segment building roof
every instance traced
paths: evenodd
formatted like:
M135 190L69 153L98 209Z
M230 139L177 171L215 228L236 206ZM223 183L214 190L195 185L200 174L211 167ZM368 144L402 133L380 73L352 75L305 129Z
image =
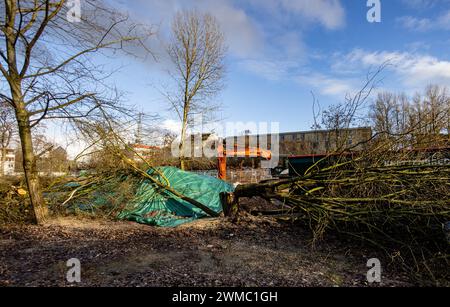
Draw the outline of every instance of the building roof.
M281 136L291 135L298 134L311 134L320 133L333 132L337 129L331 129L327 130L323 129L324 130L312 130L304 131L284 132L279 132L278 135ZM338 129L336 130L343 131L361 131L363 130L372 132L372 127L352 127L350 128L344 128ZM277 133L272 133L268 132L270 133L258 134L250 134L235 136L231 136L225 138L246 137L251 136L268 135L275 134Z
M132 147L134 148L143 149L156 150L161 149L161 148L157 146L153 146L140 144L133 144Z

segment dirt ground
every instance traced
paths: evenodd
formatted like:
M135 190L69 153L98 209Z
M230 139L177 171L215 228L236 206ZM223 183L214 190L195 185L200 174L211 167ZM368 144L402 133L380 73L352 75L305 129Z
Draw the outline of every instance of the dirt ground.
M288 224L279 224L269 218L248 218L237 225L225 219L208 219L171 229L157 228L130 222L118 222L68 218L55 219L46 227L26 226L0 227L0 286L74 286L66 281L67 270L66 261L71 258L78 258L81 263L81 282L75 286L366 286L367 259L380 256L357 245L350 247L353 243L331 240L335 243L325 241L311 249L309 232L305 229ZM407 278L396 273L395 269L385 265L381 286L411 286Z

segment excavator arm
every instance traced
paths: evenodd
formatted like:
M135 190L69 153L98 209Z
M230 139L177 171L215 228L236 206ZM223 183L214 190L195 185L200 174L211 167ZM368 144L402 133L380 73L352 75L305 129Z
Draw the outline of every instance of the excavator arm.
M221 143L218 147L218 178L222 180L226 180L227 166L227 157L260 157L269 160L271 159L271 151L269 150L262 149L258 147L247 147L244 149L240 149L238 150L237 146L234 146L234 149L230 151L230 150L227 151Z

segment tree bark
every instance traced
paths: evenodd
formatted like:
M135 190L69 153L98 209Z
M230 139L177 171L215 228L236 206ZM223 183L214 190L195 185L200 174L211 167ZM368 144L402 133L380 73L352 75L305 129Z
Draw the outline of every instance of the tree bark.
M220 198L224 215L224 216L228 217L232 216L237 213L238 209L238 199L236 199L234 193L224 192L220 194Z
M33 149L32 137L30 124L28 115L26 111L22 109L18 109L16 113L18 121L19 136L21 140L23 159L23 166L26 182L27 183L29 196L33 209L34 216L36 224L41 225L45 224L48 216L48 210L42 195L36 162L36 158Z
M186 164L184 152L185 150L186 135L187 129L188 119L189 101L188 103L187 98L185 98L183 114L182 131L181 135L180 154L180 167L182 171L186 170Z

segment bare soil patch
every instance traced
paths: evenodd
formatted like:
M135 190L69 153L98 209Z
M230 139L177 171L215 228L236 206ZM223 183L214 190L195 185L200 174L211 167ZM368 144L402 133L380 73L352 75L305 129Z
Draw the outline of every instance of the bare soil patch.
M330 239L322 242L313 249L310 244L310 233L307 229L290 224L280 224L267 217L254 218L246 217L237 225L226 219L206 219L171 229L152 227L129 222L67 218L54 219L46 227L26 226L0 226L0 286L74 286L66 281L66 261L71 258L79 258L82 268L82 282L76 286L369 286L366 280L367 260L374 257L382 258L382 254L365 248L355 242ZM395 267L385 262L382 286L410 286L414 284L403 274L399 274Z

